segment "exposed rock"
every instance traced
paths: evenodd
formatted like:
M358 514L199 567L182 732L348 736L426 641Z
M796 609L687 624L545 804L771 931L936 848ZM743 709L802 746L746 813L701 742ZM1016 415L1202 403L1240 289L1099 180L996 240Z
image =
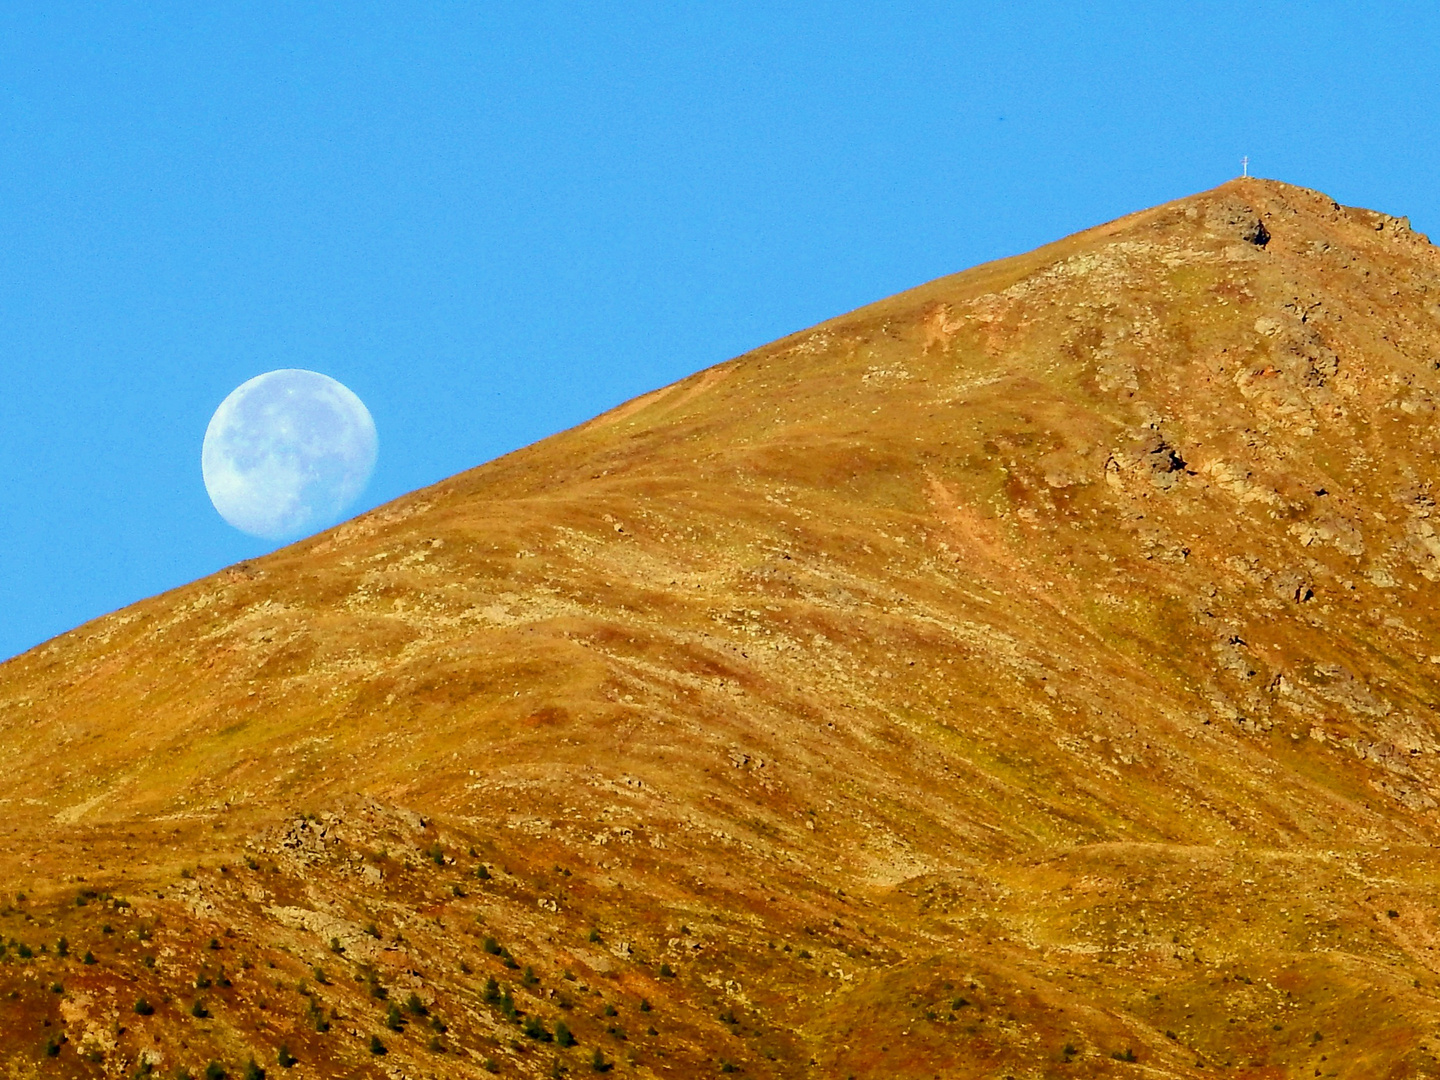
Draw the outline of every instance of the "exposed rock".
M1224 236L1232 236L1259 247L1265 247L1270 239L1270 234L1257 211L1250 204L1228 199L1222 199L1211 203L1207 209L1205 221L1208 229Z

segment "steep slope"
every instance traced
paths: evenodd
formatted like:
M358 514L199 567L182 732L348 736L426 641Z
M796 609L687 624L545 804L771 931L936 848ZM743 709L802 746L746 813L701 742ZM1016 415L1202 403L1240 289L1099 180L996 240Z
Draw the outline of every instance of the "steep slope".
M1432 520L1440 362L1440 253L1405 222L1272 181L1242 180L911 291L770 345L298 545L99 620L0 667L0 884L0 1063L11 1077L264 1067L274 1076L536 1076L610 1068L616 1075L881 1076L1413 1076L1439 1070L1437 624L1440 540Z

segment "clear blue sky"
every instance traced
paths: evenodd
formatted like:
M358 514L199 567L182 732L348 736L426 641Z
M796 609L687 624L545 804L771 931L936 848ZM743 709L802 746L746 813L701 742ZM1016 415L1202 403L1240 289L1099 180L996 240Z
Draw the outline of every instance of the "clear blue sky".
M1248 153L1258 174L1319 188L1343 201L1412 216L1418 229L1439 231L1440 9L1423 3L994 3L410 4L108 3L9 3L0 8L0 656L9 656L90 618L268 549L222 522L201 485L199 448L210 413L243 380L273 367L310 367L342 380L368 403L381 434L380 465L363 503L370 507L578 422L622 400L827 317L927 280L1228 179Z

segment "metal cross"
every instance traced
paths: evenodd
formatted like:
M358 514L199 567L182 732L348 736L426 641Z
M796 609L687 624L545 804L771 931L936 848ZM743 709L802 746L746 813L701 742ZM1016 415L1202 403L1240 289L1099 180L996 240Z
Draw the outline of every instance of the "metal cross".
M1242 177L1248 177L1248 156L1242 157Z

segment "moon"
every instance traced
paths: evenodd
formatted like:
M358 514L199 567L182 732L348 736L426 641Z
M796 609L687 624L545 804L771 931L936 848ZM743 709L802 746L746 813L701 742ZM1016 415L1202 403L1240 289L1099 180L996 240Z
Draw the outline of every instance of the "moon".
M373 418L360 398L336 379L304 369L279 369L254 377L233 390L217 408L206 430L200 459L205 487L216 510L226 522L245 533L270 540L294 539L339 520L366 487L378 457L378 438Z

